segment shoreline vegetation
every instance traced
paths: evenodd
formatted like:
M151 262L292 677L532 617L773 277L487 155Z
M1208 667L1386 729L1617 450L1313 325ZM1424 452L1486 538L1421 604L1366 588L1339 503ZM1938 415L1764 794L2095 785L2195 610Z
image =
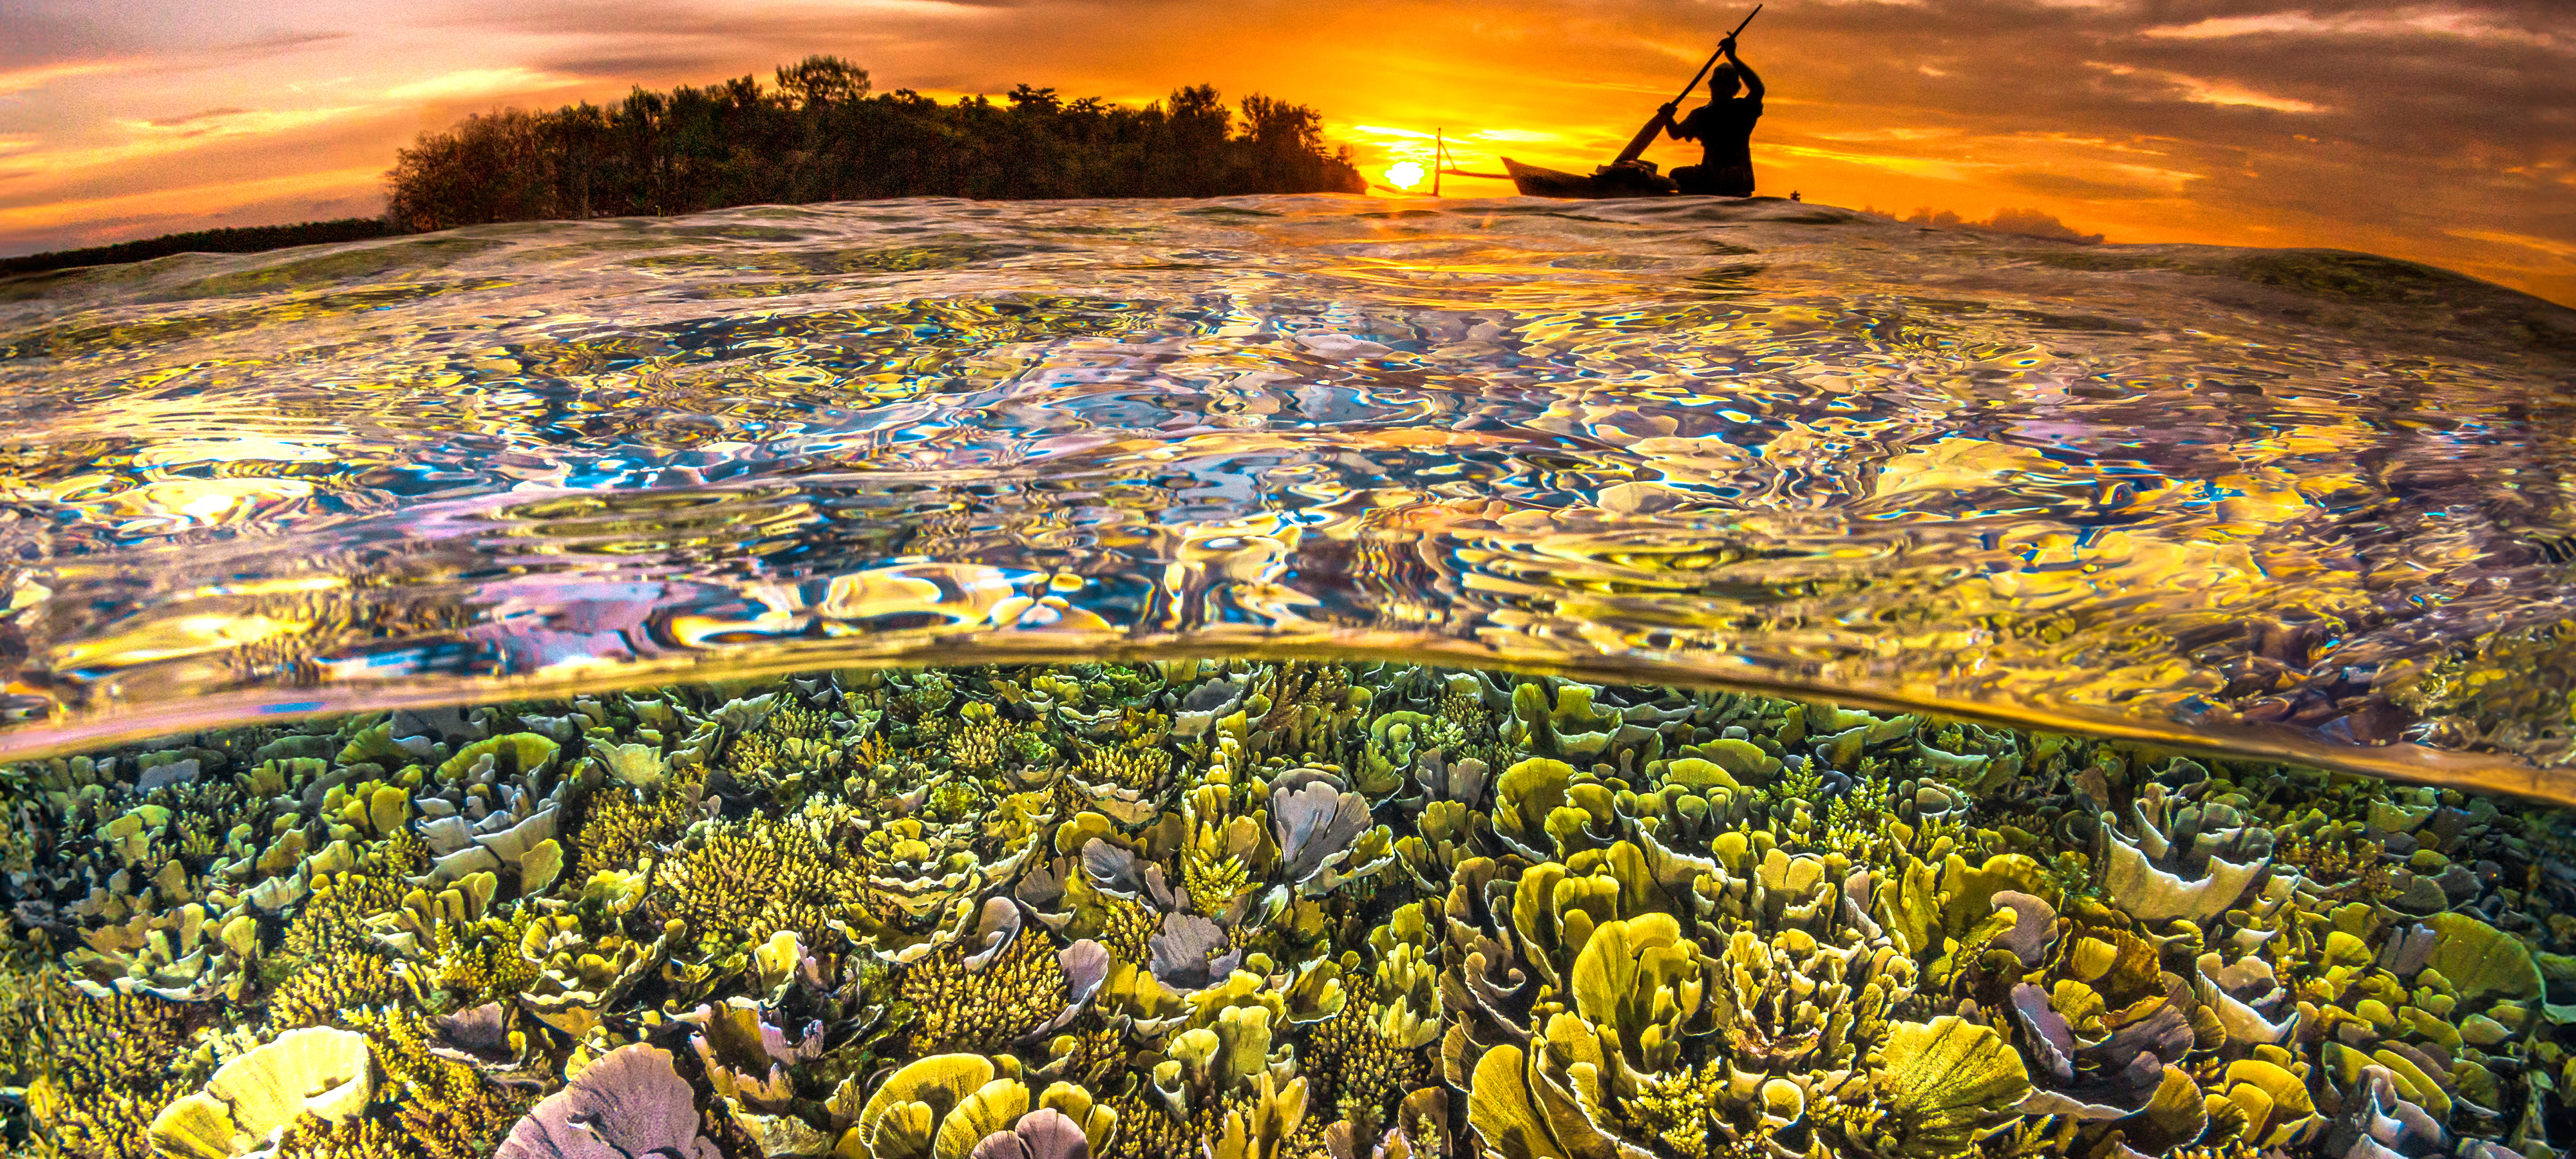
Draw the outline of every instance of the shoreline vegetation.
M836 57L818 56L776 70L774 87L748 75L708 87L681 86L666 93L637 88L616 106L572 105L537 113L509 110L476 116L401 151L389 179L387 220L420 231L491 222L682 214L735 206L930 196L988 199L1193 197L1366 190L1346 148L1327 153L1318 110L1254 93L1230 109L1211 85L1188 86L1140 109L1019 85L999 103L978 94L947 105L907 89L872 95L868 72Z
M0 276L39 273L78 267L139 262L184 253L253 253L297 246L363 240L406 232L380 217L361 217L268 226L235 227L178 233L105 245L0 258Z
M907 89L875 94L867 71L831 55L778 68L770 86L749 75L708 86L634 91L616 105L576 104L533 113L510 107L421 135L396 154L384 216L192 232L0 259L0 277L140 261L187 252L244 253L502 222L677 215L737 206L933 196L987 199L1216 197L1265 194L1366 191L1347 146L1326 149L1319 110L1254 92L1231 108L1209 85L1185 86L1141 109L1019 84L999 102L979 94L946 104Z

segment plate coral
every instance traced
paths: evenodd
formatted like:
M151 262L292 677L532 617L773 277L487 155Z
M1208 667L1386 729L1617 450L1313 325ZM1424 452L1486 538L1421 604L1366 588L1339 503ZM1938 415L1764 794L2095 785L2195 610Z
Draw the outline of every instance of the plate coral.
M1811 702L1402 664L1236 661L855 671L236 728L0 768L0 1147L41 1159L788 1159L1681 1159L2547 1156L2576 1141L2576 871L2566 813L2340 774Z

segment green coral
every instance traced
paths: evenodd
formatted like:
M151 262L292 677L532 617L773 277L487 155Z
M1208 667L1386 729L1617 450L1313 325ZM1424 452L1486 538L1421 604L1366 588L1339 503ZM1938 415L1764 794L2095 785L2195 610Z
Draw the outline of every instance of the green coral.
M1744 695L1373 663L1230 660L834 672L232 730L0 768L0 872L11 914L0 942L0 1089L0 1154L146 1159L154 1119L214 1150L214 1076L294 1035L359 1035L373 1071L359 1097L277 1123L276 1155L448 1159L487 1155L596 1066L659 1086L697 1141L722 1153L927 1159L994 1153L1181 1159L1521 1157L2316 1155L2360 1136L2405 1156L2539 1154L2565 1148L2576 970L2575 819L2467 795L2062 735ZM2416 689L2428 710L2475 726L2474 667L2523 654L2502 641L2490 656L2434 664Z

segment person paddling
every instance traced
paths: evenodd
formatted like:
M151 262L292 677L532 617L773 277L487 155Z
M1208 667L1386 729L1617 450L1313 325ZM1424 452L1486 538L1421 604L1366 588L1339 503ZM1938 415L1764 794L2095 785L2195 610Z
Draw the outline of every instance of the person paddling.
M1764 85L1757 73L1737 58L1734 37L1729 35L1719 48L1726 61L1711 72L1708 82L1712 100L1676 123L1670 120L1679 102L1668 103L1661 107L1672 139L1702 141L1705 151L1701 165L1678 167L1669 173L1683 194L1749 197L1756 188L1749 152L1749 136L1762 112ZM1747 94L1738 98L1739 87Z

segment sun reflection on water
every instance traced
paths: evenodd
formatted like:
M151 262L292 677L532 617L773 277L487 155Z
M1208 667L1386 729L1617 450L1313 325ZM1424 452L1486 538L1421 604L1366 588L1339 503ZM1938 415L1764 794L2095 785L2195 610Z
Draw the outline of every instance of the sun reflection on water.
M2569 561L2567 311L2437 271L2313 252L2069 245L1924 231L1830 207L1774 201L1594 203L1273 198L1191 203L881 203L735 210L694 219L501 226L275 255L208 256L51 277L0 300L5 572L3 750L297 706L429 702L858 661L1264 650L1365 651L1808 691L2175 740L2314 749L2305 759L2494 777L2570 760Z

